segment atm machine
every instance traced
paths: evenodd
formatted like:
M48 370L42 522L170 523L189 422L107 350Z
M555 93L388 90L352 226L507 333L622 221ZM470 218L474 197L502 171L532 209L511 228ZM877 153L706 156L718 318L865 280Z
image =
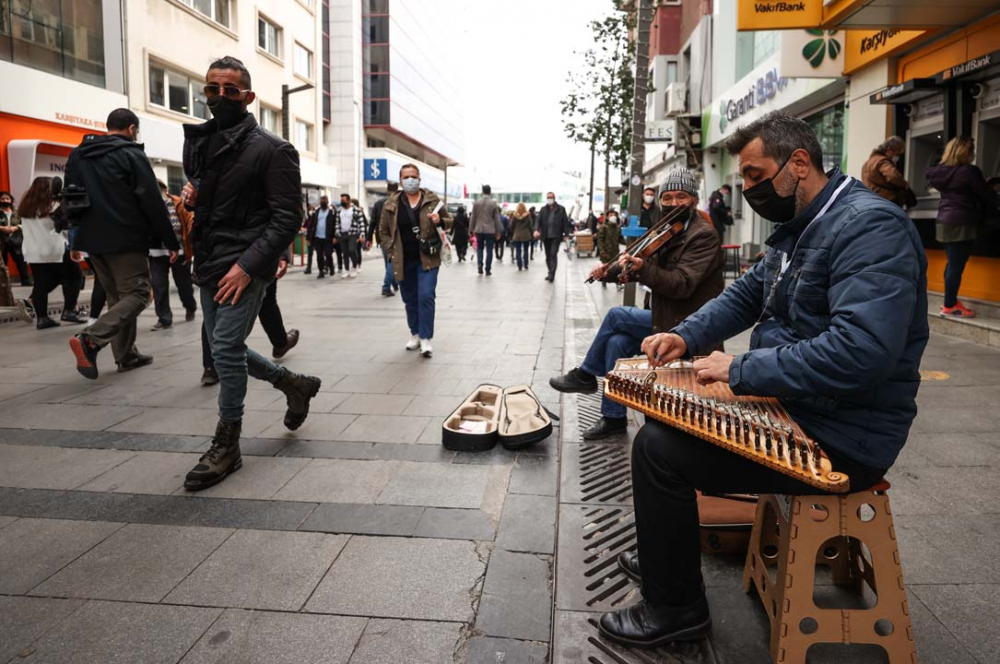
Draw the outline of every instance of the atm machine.
M976 103L976 111L973 117L973 124L977 158L976 162L987 179L994 177L1000 177L1000 76L991 80L982 82L973 87L972 93Z
M940 194L927 186L926 170L939 162L946 145L944 120L945 99L943 91L913 102L907 106L905 111L909 117L909 126L905 136L906 142L904 176L908 181L918 200L918 205L908 210L909 215L916 225L926 246L935 246L934 231Z

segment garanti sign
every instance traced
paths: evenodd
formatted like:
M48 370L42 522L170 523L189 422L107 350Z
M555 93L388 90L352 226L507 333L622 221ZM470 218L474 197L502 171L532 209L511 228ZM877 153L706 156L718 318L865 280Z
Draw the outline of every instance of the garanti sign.
M739 0L737 29L742 31L802 28L815 28L821 25L823 16L823 0Z

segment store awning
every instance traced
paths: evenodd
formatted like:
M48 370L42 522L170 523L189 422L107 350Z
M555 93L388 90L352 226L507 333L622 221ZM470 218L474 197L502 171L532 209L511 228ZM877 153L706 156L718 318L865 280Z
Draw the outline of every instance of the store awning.
M911 103L936 94L940 90L938 81L934 77L912 79L900 84L887 87L870 96L870 104L892 104Z
M939 83L957 80L969 80L974 81L982 78L995 76L1000 65L1000 51L995 51L949 68L935 75L935 80Z
M907 29L957 28L969 25L997 11L997 0L953 0L949 1L929 0L828 0L823 7L823 29Z

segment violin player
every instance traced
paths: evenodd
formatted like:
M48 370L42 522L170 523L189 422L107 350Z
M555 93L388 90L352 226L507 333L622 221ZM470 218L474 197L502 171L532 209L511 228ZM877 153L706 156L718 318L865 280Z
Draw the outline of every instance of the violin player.
M690 314L721 293L724 287L723 260L719 238L707 216L697 209L699 198L697 179L688 169L675 169L669 173L660 191L659 201L664 217L678 208L687 208L685 223L669 241L652 255L645 258L622 253L617 262L597 266L590 275L596 281L617 281L626 265L631 279L643 285L647 291L644 308L619 306L608 312L582 364L563 375L551 378L550 385L559 392L595 392L598 388L597 377L614 368L617 359L638 355L643 339L652 334L671 330ZM626 407L603 397L601 410L602 418L582 435L587 440L599 440L626 430Z

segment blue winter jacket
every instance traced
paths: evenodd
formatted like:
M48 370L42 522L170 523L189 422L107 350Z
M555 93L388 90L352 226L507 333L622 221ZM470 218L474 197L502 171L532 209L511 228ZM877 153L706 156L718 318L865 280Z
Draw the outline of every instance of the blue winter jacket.
M749 352L735 357L728 382L735 394L778 397L791 415L814 440L867 467L881 471L890 467L904 444L917 410L915 400L920 381L919 364L928 339L926 257L917 231L900 208L836 170L818 197L795 219L779 226L766 243L770 248L764 259L715 299L690 316L674 330L685 340L692 356L753 326ZM784 256L791 257L787 269L779 279ZM825 214L816 217L837 192Z

